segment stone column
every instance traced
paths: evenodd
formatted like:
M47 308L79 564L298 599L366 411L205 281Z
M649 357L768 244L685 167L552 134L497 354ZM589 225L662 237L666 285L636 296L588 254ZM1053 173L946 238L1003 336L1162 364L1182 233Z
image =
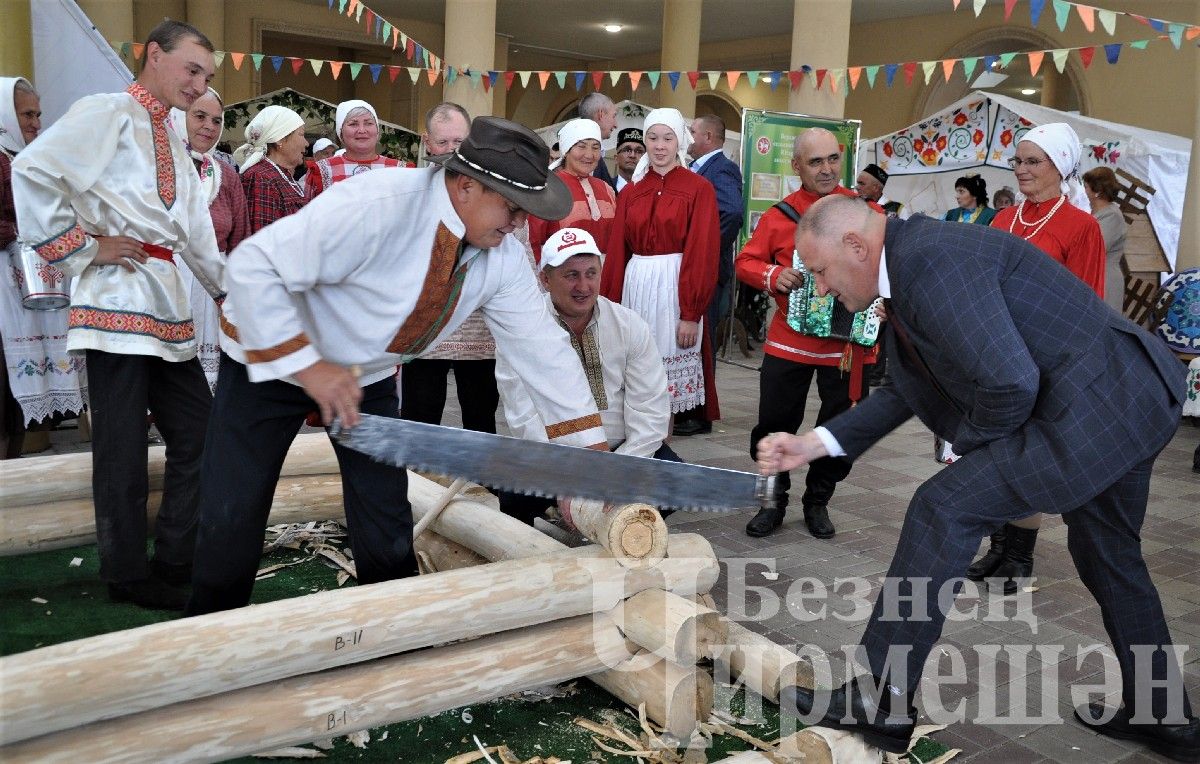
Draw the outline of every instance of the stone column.
M1061 83L1064 76L1057 71L1050 56L1046 56L1042 64L1042 87L1040 95L1040 105L1052 108L1059 108L1057 102Z
M3 34L0 34L0 72L4 72L6 76L24 76L37 86L34 80L30 5L29 0L0 0L0 14L5 20Z
M496 0L445 0L445 46L444 61L459 68L486 71L495 68L496 32ZM481 87L474 87L467 76L461 76L454 83L442 86L444 99L460 103L473 117L493 114L493 97Z
M1200 57L1193 56L1194 84L1191 90L1195 105L1195 119L1192 132L1192 148L1185 197L1182 211L1180 237L1177 258L1175 265L1176 271L1200 267L1200 98L1197 94L1197 87L1200 87ZM1200 1L1196 10L1200 13Z
M134 5L132 0L78 0L78 4L104 38L112 42L140 42L135 36ZM121 58L135 75L140 71L140 64L131 54Z
M194 26L207 36L217 50L225 51L225 0L186 0L186 14L187 22ZM233 66L226 56L227 62L218 67L211 85L225 99L226 69Z
M693 71L698 69L701 19L701 0L664 0L661 64L662 71ZM665 75L661 79L658 99L661 106L676 108L688 119L695 115L696 92L688 83L686 75L682 75L676 88L673 92Z
M796 70L806 64L816 69L842 69L847 66L851 15L851 0L795 0L794 7L790 68ZM834 95L827 81L818 93L816 89L815 70L813 75L806 75L799 89L789 91L788 111L817 116L840 118L844 116L845 88L841 88Z

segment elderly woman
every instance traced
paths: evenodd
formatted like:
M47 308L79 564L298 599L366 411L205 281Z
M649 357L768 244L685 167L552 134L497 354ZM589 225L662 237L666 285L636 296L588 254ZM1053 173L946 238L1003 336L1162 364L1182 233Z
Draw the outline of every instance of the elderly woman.
M948 211L944 217L945 221L983 224L988 226L995 216L996 211L988 205L986 182L980 175L972 175L958 178L955 183L956 200L958 206Z
M559 131L559 144L562 149L562 157L550 165L571 191L573 207L564 220L548 221L529 216L529 242L536 257L540 257L542 248L549 237L562 228L573 227L588 231L601 246L607 241L616 206L616 195L611 185L591 175L601 160L601 130L597 123L588 119L576 119L568 122Z
M205 195L216 236L218 248L222 255L227 255L250 233L246 200L240 179L234 170L216 157L215 150L224 130L223 101L216 91L210 87L205 94L196 99L186 113L176 109L171 112L171 125L184 143L200 178L201 188ZM195 279L183 258L176 254L174 260L189 291L198 348L198 357L211 391L215 389L220 359L218 308L199 281Z
M306 176L307 193L311 199L334 183L373 169L406 166L400 160L380 156L376 150L380 134L376 112L368 102L361 100L351 100L337 104L335 130L345 150L342 154L315 162L315 169Z
M1087 201L1077 175L1081 151L1079 139L1071 127L1063 123L1050 123L1030 129L1020 140L1010 161L1021 193L1025 197L1021 203L998 212L991 225L1027 240L1073 272L1103 299L1105 286L1105 246L1100 227L1087 210ZM967 577L977 581L992 578L1004 579L1004 594L1017 592L1018 580L1032 576L1034 549L1042 515L1040 513L1006 525L991 536L988 552L968 568Z
M1106 167L1096 167L1083 175L1084 190L1089 201L1093 215L1099 224L1106 247L1104 300L1119 313L1123 309L1124 291L1124 276L1121 268L1128 225L1116 202L1120 186L1113 171Z
M715 191L711 183L686 168L687 148L692 139L681 114L674 108L652 110L644 120L643 136L647 151L634 170L633 183L621 192L608 239L601 289L604 296L636 311L650 326L667 371L673 414L704 405L707 421L720 419L716 391L712 381L712 349L700 324L716 286L720 237Z
M1011 207L1015 204L1015 193L1010 187L1005 186L993 193L992 203L992 207L997 211Z
M293 110L277 105L269 105L259 112L245 129L246 142L233 153L240 170L247 205L250 233L254 233L281 218L296 212L307 203L308 198L303 184L293 179L296 169L304 162L304 152L308 145L304 133L305 129L304 120Z

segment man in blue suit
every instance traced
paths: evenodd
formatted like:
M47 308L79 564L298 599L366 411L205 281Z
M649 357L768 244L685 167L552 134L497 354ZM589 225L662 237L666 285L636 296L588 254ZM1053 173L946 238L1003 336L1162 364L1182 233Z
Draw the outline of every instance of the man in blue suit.
M718 205L720 236L718 283L706 313L706 330L715 354L717 345L716 328L729 306L735 246L744 218L742 191L742 178L739 167L723 153L725 138L725 126L722 119L714 114L695 117L689 128L693 141L687 150L693 160L690 166L693 171L710 181L715 189ZM711 423L703 417L703 407L678 415L673 434L683 436L711 432Z
M1115 710L1096 703L1076 710L1076 717L1105 735L1137 741L1180 761L1200 761L1200 724L1191 712L1157 592L1141 554L1140 537L1153 461L1177 430L1184 393L1184 369L1160 341L1111 310L1065 268L1019 237L983 226L955 226L919 216L907 221L886 219L858 199L830 196L814 204L797 228L797 247L820 293L834 294L849 310L864 310L878 295L886 299L890 383L848 411L801 436L774 433L759 444L760 467L765 471L791 469L828 454L859 458L875 442L914 415L938 435L953 441L964 456L918 487L909 506L893 561L860 644L874 681L859 677L833 692L790 687L781 692L781 705L806 716L826 714L820 724L852 729L885 750L904 751L914 724L913 698L924 664L941 632L949 602L938 602L944 584L963 575L982 535L1049 506L1059 508L1068 530L1068 546L1081 580L1097 600L1121 669L1123 706Z

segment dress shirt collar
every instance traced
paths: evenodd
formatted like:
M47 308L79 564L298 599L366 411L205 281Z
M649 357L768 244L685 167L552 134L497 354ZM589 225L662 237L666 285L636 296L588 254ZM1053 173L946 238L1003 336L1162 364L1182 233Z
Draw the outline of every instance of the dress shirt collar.
M886 247L882 247L880 256L878 280L878 295L886 300L891 298L890 279L887 271L886 262Z
M717 154L721 153L722 149L718 148L718 149L713 150L698 158L690 165L690 169L698 173L702 167L713 157Z

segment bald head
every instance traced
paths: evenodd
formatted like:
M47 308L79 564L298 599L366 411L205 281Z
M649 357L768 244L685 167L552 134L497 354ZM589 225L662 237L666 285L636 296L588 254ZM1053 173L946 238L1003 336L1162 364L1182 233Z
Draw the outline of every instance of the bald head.
M823 128L810 128L797 135L793 147L792 168L801 179L801 184L805 191L821 196L829 195L838 186L842 165L842 151L837 138L832 132Z
M865 310L878 295L878 274L886 227L885 217L874 211L860 198L836 194L820 199L805 212L796 228L796 248L813 279L819 294L833 294L849 311Z

